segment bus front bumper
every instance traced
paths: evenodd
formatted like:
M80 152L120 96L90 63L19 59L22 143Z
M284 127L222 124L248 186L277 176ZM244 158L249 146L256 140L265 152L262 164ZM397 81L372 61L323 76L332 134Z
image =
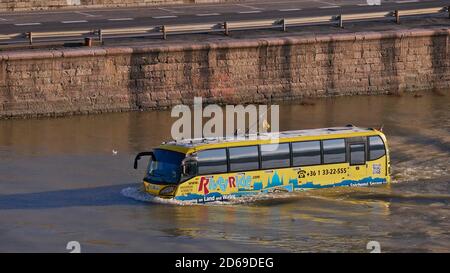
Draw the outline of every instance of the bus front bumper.
M152 195L163 198L173 198L177 189L177 186L172 184L154 184L150 182L146 181L143 181L143 187L145 191L146 192Z

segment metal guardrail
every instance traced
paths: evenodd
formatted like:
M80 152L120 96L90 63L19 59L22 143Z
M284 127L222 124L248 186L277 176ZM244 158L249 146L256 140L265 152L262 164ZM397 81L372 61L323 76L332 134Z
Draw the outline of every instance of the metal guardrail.
M49 32L32 32L0 35L0 44L10 44L29 43L30 45L37 41L40 42L71 41L83 39L97 39L101 42L105 39L141 37L150 36L159 36L166 40L167 35L220 32L229 35L230 31L237 30L264 29L277 28L286 31L287 27L307 25L313 25L335 23L342 28L344 22L353 21L365 21L394 18L396 23L400 23L400 17L407 16L427 15L436 14L447 12L450 19L450 7L439 7L437 8L414 9L408 10L399 10L383 12L360 13L352 14L343 14L312 17L287 18L271 20L266 19L249 21L240 21L217 23L208 23L177 25L167 25L143 27L118 28L110 29L87 30L77 31Z

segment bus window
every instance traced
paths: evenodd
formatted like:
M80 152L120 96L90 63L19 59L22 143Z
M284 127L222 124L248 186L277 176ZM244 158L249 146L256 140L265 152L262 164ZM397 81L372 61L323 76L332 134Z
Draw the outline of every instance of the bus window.
M369 159L371 160L375 160L380 158L385 155L385 147L383 141L380 136L373 136L369 137Z
M259 163L258 146L246 146L244 147L239 147L229 148L230 170L231 172L242 171L255 170L259 168Z
M365 144L350 144L350 164L353 165L361 165L365 164Z
M271 144L261 145L262 168L262 169L281 168L290 166L290 156L289 143L280 143L278 144Z
M333 139L329 140L323 140L323 162L324 164L335 163L342 163L346 162L345 145L345 140L343 139Z
M227 173L227 162L226 149L212 149L210 150L205 150L198 152L198 174L206 174L223 173Z
M292 144L293 162L293 166L301 166L316 165L320 165L321 163L320 145L320 141L306 141L304 142L293 142Z

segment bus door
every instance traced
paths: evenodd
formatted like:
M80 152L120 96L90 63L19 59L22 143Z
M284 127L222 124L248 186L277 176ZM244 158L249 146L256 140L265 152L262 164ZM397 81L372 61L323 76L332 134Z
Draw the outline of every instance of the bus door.
M348 142L349 166L349 173L350 179L356 181L361 180L367 177L368 171L368 166L366 161L367 147L366 142ZM360 181L360 183L365 183L365 181Z

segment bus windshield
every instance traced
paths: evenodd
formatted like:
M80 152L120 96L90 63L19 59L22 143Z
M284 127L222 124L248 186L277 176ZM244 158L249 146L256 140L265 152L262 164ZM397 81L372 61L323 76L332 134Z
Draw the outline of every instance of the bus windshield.
M185 154L177 152L167 150L159 149L155 149L153 153L154 153L154 160L150 159L150 161L147 170L147 180L158 183L158 182L163 183L177 184L179 182L181 174L181 165L182 161L185 157Z

